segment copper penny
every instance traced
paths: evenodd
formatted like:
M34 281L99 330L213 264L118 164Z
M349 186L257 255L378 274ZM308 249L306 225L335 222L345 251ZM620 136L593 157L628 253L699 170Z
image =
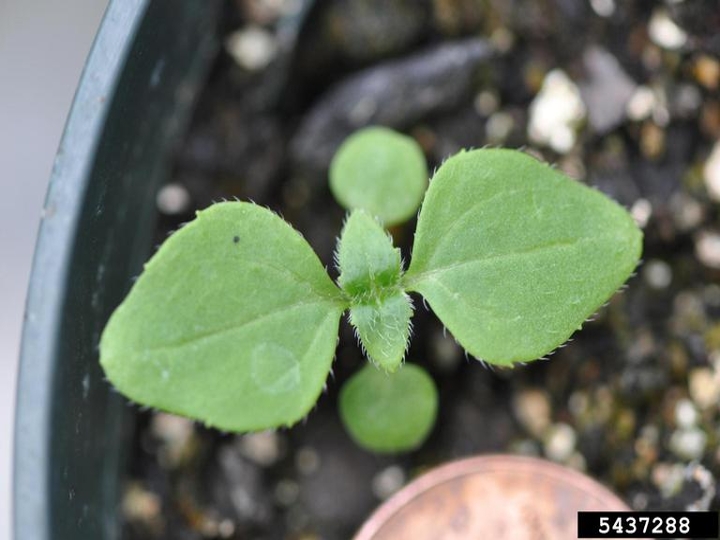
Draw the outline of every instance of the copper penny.
M391 498L376 511L357 534L354 540L560 540L577 538L577 511L629 511L628 507L616 496L604 487L581 473L541 459L516 456L484 456L457 461L437 468L415 480Z

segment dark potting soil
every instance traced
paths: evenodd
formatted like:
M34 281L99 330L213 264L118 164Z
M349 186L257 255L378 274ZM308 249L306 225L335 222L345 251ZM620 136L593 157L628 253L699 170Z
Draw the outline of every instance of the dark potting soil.
M381 501L428 468L465 455L507 452L543 456L582 471L610 487L636 510L718 509L717 478L720 473L720 239L720 144L719 14L715 2L523 0L504 1L446 0L238 0L227 5L222 27L224 42L167 186L157 196L161 218L158 241L213 201L248 198L274 209L303 234L335 277L332 255L345 213L329 195L326 172L332 153L346 136L362 125L385 124L412 135L422 145L432 168L461 148L495 145L522 147L611 196L630 209L645 231L644 262L633 279L569 344L547 359L511 369L492 369L466 355L417 296L410 359L430 370L440 391L439 421L424 447L406 455L378 456L357 448L342 429L335 409L339 387L364 361L350 327L344 321L332 375L317 405L304 422L290 429L241 436L221 433L181 418L157 412L138 412L135 449L123 501L125 539L348 539ZM409 260L413 222L391 230L396 242Z

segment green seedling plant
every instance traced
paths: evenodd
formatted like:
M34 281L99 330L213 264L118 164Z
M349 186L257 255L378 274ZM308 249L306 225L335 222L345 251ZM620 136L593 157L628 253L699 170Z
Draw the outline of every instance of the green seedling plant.
M523 153L505 148L462 151L441 164L428 187L425 158L414 140L384 128L371 127L352 135L340 148L330 167L330 188L340 203L349 210L335 253L340 276L335 284L308 243L288 223L266 208L245 202L222 202L196 213L198 217L170 237L151 259L125 299L110 318L100 341L100 361L109 380L127 397L142 404L189 417L226 431L247 432L292 425L307 415L323 390L335 353L340 317L346 312L369 362L344 385L339 396L340 415L350 435L361 445L376 452L403 452L419 446L431 431L437 412L437 392L430 376L418 365L405 362L414 307L409 293L419 293L463 348L472 356L492 365L509 367L543 357L565 342L629 278L640 258L642 235L629 214L611 199ZM385 227L413 217L421 202L411 259L407 270Z

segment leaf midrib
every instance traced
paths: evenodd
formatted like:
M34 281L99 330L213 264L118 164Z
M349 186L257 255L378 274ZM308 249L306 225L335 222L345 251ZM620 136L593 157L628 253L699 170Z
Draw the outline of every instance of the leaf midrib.
M255 317L229 326L213 329L202 334L196 335L191 338L164 345L144 347L141 352L155 352L176 349L203 341L246 328L255 324L261 323L279 313L290 311L307 306L326 306L332 309L333 307L339 310L343 310L344 306L337 302L333 302L325 299L321 299L316 301L302 301L287 305L280 306Z
M444 266L425 271L412 275L408 272L404 277L405 279L404 284L407 290L414 290L417 285L424 281L433 280L437 275L470 265L492 263L535 254L547 251L551 251L559 249L564 249L588 243L595 243L611 241L613 237L604 235L596 237L582 237L567 241L555 242L534 247L525 250L499 254L462 261L455 262Z

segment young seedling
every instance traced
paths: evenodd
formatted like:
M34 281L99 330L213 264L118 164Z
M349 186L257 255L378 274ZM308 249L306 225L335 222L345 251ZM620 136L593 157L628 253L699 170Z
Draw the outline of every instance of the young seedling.
M628 278L640 258L642 235L628 213L610 199L521 152L499 149L463 151L447 160L437 171L426 192L418 218L410 266L404 271L399 251L376 218L387 224L412 216L419 201L416 190L425 186L424 160L411 139L376 127L349 138L331 165L331 186L338 199L351 210L340 237L337 254L340 277L335 285L309 245L291 226L267 209L245 202L222 202L197 213L196 219L170 237L152 258L126 298L111 317L100 341L101 363L110 381L124 394L139 403L198 419L224 430L243 432L292 425L309 412L323 389L335 351L339 321L345 310L369 359L381 370L369 365L349 380L340 395L340 415L357 443L377 451L400 451L414 448L424 440L436 417L437 393L428 375L416 365L402 365L408 345L413 306L408 293L418 292L468 353L489 363L508 367L544 356L566 341ZM397 177L406 187L395 192L397 205L376 184L388 184ZM357 188L362 171L371 187Z

